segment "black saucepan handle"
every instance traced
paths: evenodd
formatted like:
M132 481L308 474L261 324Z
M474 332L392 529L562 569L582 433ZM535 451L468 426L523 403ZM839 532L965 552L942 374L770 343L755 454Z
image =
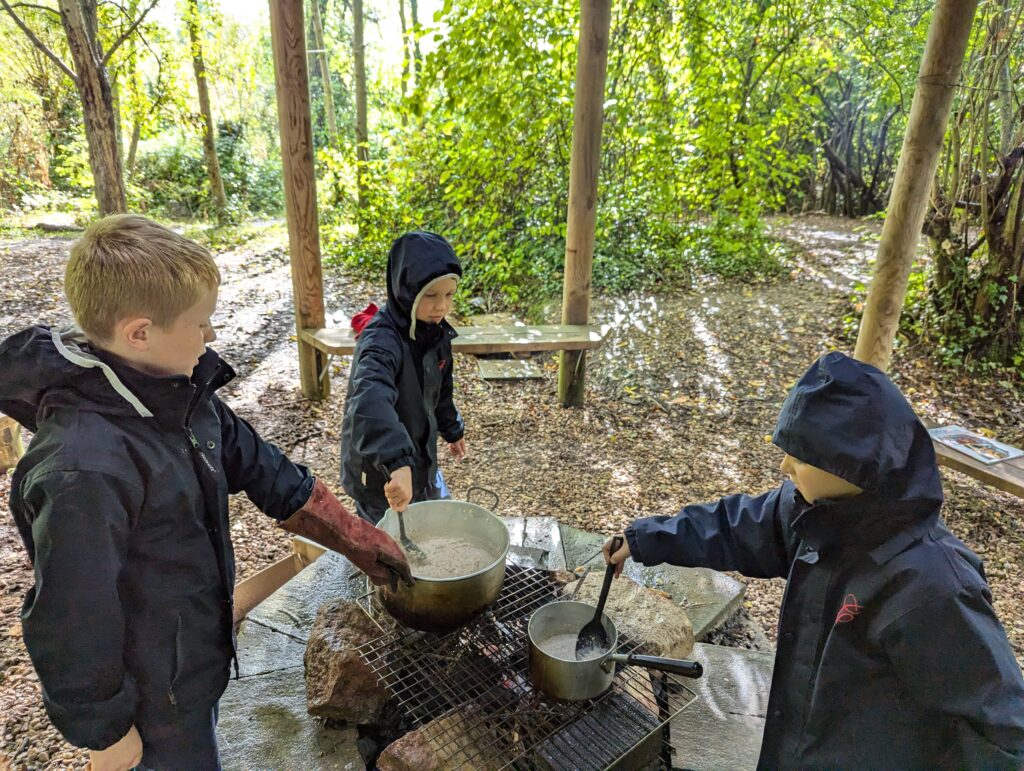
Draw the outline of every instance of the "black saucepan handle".
M703 673L703 666L697 661L664 658L646 655L634 654L627 654L622 664L638 666L679 675L690 678L700 678Z

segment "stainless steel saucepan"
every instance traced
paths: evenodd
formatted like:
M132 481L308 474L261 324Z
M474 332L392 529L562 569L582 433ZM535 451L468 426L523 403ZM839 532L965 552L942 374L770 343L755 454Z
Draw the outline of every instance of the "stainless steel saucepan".
M554 698L573 701L594 698L609 688L614 678L616 663L662 671L696 679L704 673L700 662L633 654L616 654L618 641L615 623L606 615L602 613L601 620L611 647L605 652L584 660L576 660L574 644L558 654L549 652L542 646L556 636L570 635L573 642L583 625L593 618L596 609L589 604L573 601L554 601L533 612L528 626L529 644L529 670L533 685Z
M442 578L422 577L416 574L415 559L411 565L415 583L411 588L401 583L395 592L386 586L377 587L381 603L391 616L404 625L421 631L444 632L457 628L491 605L500 594L505 574L506 558L510 541L508 531L503 521L490 511L474 503L450 500L433 500L410 504L404 512L405 525L410 539L421 543L436 537L467 539L487 550L494 558L485 568L468 575ZM400 537L397 513L389 509L378 525L396 540Z

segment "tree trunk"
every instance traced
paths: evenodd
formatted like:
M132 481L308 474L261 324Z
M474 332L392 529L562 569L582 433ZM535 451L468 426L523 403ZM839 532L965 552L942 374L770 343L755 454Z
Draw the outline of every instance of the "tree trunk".
M400 85L403 108L401 112L401 122L403 126L407 125L407 118L404 107L407 96L409 82L411 53L410 51L408 26L406 21L405 0L398 0L398 5L402 40L403 54L403 59Z
M96 18L96 5L89 0L59 0L60 17L67 37L70 52L75 65L75 83L81 100L90 164L94 179L94 189L101 216L127 211L126 197L118 148L111 89L98 45L95 40Z
M367 96L365 62L363 5L362 0L352 0L353 18L353 46L356 113L355 138L356 142L358 203L359 219L361 220L366 204L366 174L369 158L367 112Z
M203 55L198 0L189 0L186 13L192 60L197 86L200 110L203 126L203 145L211 193L218 222L224 224L228 217L226 196L216 149L214 127L208 87L207 74Z
M138 147L141 135L141 122L137 117L133 123L133 127L126 164L126 170L130 180L134 174L137 152Z
M421 72L422 60L422 56L419 43L419 38L420 26L418 18L418 0L410 0L410 6L412 26L413 48L413 75L414 83L418 83L419 76Z
M338 131L335 112L332 82L325 42L319 4L320 0L310 0L311 15L318 60L323 85L324 101L324 109L327 122L330 147L337 147L339 143Z
M888 367L911 268L925 218L929 190L936 170L954 91L956 87L978 0L938 0L931 22L905 136L879 246L875 271L860 327L855 354L857 358L884 370Z
M604 94L607 66L611 0L582 0L574 104L574 113L569 186L569 195L563 292L562 324L573 325L588 323L597 202L597 185L600 162ZM583 403L585 380L585 351L561 351L558 390L562 406L578 406Z
M124 163L124 155L123 134L122 117L120 99L120 91L117 72L116 71L112 74L108 73L111 87L111 102L114 119L115 135L115 142L120 163L123 171Z

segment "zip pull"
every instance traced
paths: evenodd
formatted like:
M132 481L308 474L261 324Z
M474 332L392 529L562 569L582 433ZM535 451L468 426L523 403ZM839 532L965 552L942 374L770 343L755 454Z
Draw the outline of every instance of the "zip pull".
M188 438L191 444L194 449L199 449L199 444L190 426L185 426L185 431Z

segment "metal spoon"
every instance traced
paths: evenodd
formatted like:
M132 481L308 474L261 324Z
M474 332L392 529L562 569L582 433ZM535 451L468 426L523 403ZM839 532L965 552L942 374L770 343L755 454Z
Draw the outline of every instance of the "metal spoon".
M575 652L577 661L591 658L595 653L604 652L610 648L611 644L601 619L615 570L615 564L608 563L594 618L582 628L577 639ZM616 536L613 540L611 551L612 555L622 547L622 537Z

